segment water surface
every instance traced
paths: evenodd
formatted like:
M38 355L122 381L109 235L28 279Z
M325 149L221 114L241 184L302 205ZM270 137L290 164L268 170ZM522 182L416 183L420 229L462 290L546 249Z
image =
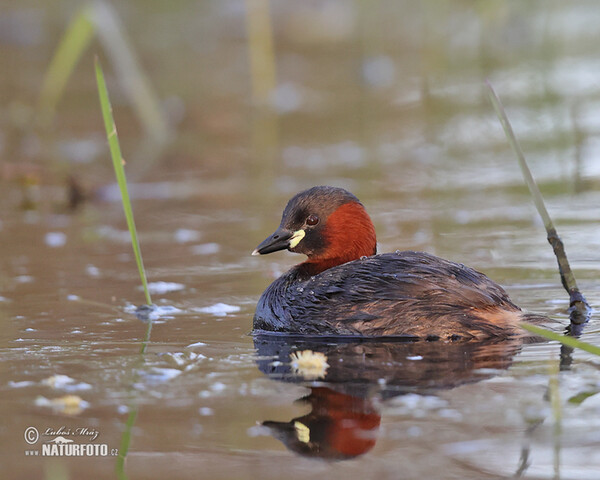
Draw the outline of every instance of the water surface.
M0 465L7 478L115 477L116 458L49 458L25 454L57 436L49 434L30 447L23 436L27 428L98 431L97 442L119 450L123 437L131 439L124 471L131 478L418 478L461 478L596 479L600 470L600 387L597 358L580 351L569 352L554 343L429 344L260 342L249 336L255 304L268 283L301 259L285 251L256 259L249 252L277 227L284 204L295 192L318 183L350 188L363 201L377 228L380 251L423 250L475 267L501 283L522 308L549 316L559 333L568 323L568 297L560 285L556 263L513 156L486 96L482 81L489 78L501 96L562 237L581 288L594 308L600 306L599 247L600 164L597 159L599 86L596 33L600 10L595 2L492 2L472 5L459 2L319 2L309 5L273 1L272 15L278 80L269 115L252 101L244 2L182 2L166 7L131 1L117 9L143 66L175 122L173 143L156 159L136 157L142 130L110 67L110 60L103 57L128 171L140 240L155 303L163 308L143 355L139 353L148 327L131 312L144 301L104 140L92 69L92 54L103 51L96 41L75 71L49 131L35 126L34 109L44 70L73 10L70 1L2 7L0 57L2 112L0 128L0 409L2 413ZM293 366L292 353L304 349L326 354L329 367L317 378ZM67 207L66 175L76 178L90 199L72 211ZM594 315L581 338L600 345L600 328ZM82 444L84 435L64 436Z

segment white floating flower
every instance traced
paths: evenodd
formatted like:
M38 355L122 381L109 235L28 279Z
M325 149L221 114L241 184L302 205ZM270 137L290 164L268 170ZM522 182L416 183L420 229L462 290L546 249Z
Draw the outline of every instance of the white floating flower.
M323 378L325 377L329 365L327 362L327 356L320 352L314 352L310 350L293 352L290 356L292 369L293 369L294 373L303 377L308 380L313 380Z

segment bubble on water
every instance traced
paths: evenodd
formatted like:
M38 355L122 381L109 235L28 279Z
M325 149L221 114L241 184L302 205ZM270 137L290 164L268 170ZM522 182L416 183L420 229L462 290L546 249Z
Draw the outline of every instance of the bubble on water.
M220 382L214 382L210 387L210 389L214 392L221 392L225 390L226 389L226 385L224 383Z
M461 421L463 420L463 415L458 411L453 409L447 408L442 408L444 409L440 409L437 413L440 417L445 418L450 420Z
M394 84L396 77L396 68L391 58L383 55L379 55L366 58L363 62L362 67L362 72L365 82L369 85L376 88L381 88L388 87Z
M201 313L206 313L211 314L217 316L226 316L227 314L237 312L241 310L239 306L224 304L226 303L217 303L207 307L198 308L194 308L190 310Z
M210 255L218 253L220 250L220 245L216 243L207 243L203 244L195 245L191 247L191 253L195 255Z
M66 244L67 237L65 233L61 232L48 232L45 236L45 242L47 246L54 248L61 247Z
M185 289L185 285L174 282L170 282L159 281L155 282L150 282L148 285L148 289L151 294L158 294L158 295L181 290ZM137 288L142 290L142 287Z
M413 356L406 356L407 360L414 360L412 361L422 360L423 358L423 357L419 355L415 355Z
M35 382L31 381L21 381L17 382L13 381L9 381L7 385L8 387L13 388L21 388L30 386L35 385Z
M181 228L174 231L174 238L176 242L181 243L186 243L198 241L201 237L201 233L195 230Z
M86 274L92 277L96 277L100 276L100 271L96 266L89 264L85 267Z
M471 214L469 211L463 210L457 210L454 215L454 219L458 224L463 225L468 223L472 220L471 218Z
M148 382L155 383L163 383L171 380L179 376L182 372L181 370L172 368L165 368L153 367L145 372L140 372Z
M422 395L411 393L398 397L396 397L388 403L389 411L398 414L410 414L416 417L423 417L429 412L438 410L447 407L447 401L438 397L429 395Z
M34 278L33 276L29 275L20 275L15 277L15 281L18 283L29 283L33 282Z
M247 435L250 437L267 436L271 435L271 431L268 427L261 425L255 425L247 429Z
M291 82L286 82L277 86L271 94L271 103L279 113L289 113L297 110L302 106L303 100L303 93L298 86Z
M131 242L131 236L128 230L119 230L111 226L101 225L96 229L96 233L101 237L106 238L113 241L126 244Z
M171 352L159 354L160 356L173 363L179 367L184 367L187 369L189 369L202 360L207 357L203 355L192 351L188 351L186 352L179 352L171 353Z
M212 408L206 407L202 407L200 408L199 409L199 414L203 416L211 416L214 414L214 410Z
M69 391L87 390L92 388L90 384L82 382L78 382L74 379L66 375L58 374L47 378L41 381L41 384L49 387L55 389L59 389Z

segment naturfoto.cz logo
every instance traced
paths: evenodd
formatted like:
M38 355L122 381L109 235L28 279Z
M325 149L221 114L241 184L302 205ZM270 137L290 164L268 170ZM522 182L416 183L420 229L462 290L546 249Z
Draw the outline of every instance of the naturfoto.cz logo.
M57 430L49 428L41 435L50 436L57 435L53 439L41 444L41 449L35 450L25 450L26 456L64 456L68 457L101 456L114 456L118 455L118 449L110 448L107 444L99 443L77 443L67 436L86 436L93 441L98 437L99 432L93 429L82 427L75 429L68 429L62 427ZM36 444L40 438L40 434L37 428L29 426L24 430L24 438L27 444L32 445Z

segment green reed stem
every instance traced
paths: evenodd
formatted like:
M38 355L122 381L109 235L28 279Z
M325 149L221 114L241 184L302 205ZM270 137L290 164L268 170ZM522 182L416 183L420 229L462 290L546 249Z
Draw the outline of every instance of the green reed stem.
M520 327L536 335L550 340L557 341L566 346L579 349L595 355L600 356L600 347L579 340L571 336L559 334L544 328L525 322L520 322Z
M131 237L132 245L147 304L152 306L152 303L149 291L136 229L125 176L124 165L118 138L116 127L112 113L112 107L110 102L104 77L99 60L96 57L95 64L96 76L101 107L114 168L121 194L123 207Z
M125 472L125 462L128 452L131 440L131 430L137 418L138 412L137 406L130 410L126 423L125 429L121 438L121 442L115 467L115 471L119 480L125 480L128 478Z

